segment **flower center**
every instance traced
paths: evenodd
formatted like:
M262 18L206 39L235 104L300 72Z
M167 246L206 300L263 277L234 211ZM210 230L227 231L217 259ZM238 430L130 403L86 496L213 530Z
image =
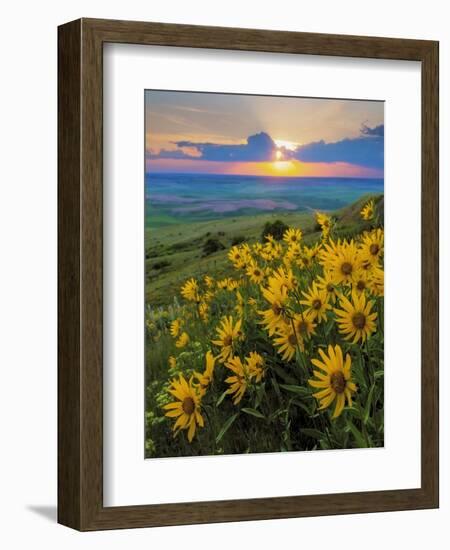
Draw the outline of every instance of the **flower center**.
M183 400L182 407L182 408L185 414L190 415L194 412L195 408L195 404L193 399L191 397L187 397Z
M356 285L358 290L361 291L365 289L366 287L366 285L364 281L363 280L359 280Z
M360 312L359 312L352 316L352 322L355 328L360 329L360 330L364 328L366 323L366 318L364 314Z
M254 275L257 277L259 277L261 274L259 270L257 269L254 270Z
M223 340L224 346L231 346L232 344L232 336L230 335L226 335Z
M291 236L291 241L294 242L297 240L297 237L294 235Z
M304 321L300 321L297 323L297 327L296 327L299 333L303 334L307 333L308 326L306 322Z
M272 304L272 311L273 311L275 315L280 315L282 313L282 309L280 305L276 303Z
M313 309L318 310L321 308L322 304L321 300L319 299L315 299L314 301L313 299L312 305Z
M344 275L348 275L352 273L352 264L349 262L344 262L341 266L341 271Z
M375 243L371 245L369 250L370 250L371 255L376 256L378 254L379 250L379 245Z
M334 391L338 394L339 394L343 393L346 387L346 381L344 376L342 372L338 371L333 373L330 377L330 384Z
M335 290L334 285L330 283L329 283L326 288L329 293L333 293Z
M295 346L297 343L297 339L295 335L296 334L291 333L288 337L288 342L293 346Z

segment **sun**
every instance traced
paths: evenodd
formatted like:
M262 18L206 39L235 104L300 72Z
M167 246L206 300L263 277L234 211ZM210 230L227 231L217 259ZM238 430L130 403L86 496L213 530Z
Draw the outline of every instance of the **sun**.
M280 148L284 148L290 151L293 151L297 149L297 147L301 144L294 142L286 140L276 139L274 141L277 147Z
M272 163L273 172L276 174L281 173L288 174L292 174L295 168L295 167L292 161L281 160L277 160Z
M283 155L281 151L280 150L276 150L275 156L277 161L281 160L283 157Z

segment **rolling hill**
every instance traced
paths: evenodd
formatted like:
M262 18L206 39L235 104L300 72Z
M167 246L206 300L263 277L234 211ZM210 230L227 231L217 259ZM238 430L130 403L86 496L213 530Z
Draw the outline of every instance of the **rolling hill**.
M246 241L250 243L260 240L263 228L266 222L273 222L278 219L290 226L300 227L304 235L306 245L316 240L320 234L314 219L314 212L277 212L250 216L239 216L202 222L171 225L154 229L146 229L145 244L146 288L145 286L146 304L152 307L169 305L179 293L180 286L190 277L201 277L207 274L220 278L231 276L234 271L226 256L231 245ZM360 218L360 210L367 200L374 198L379 213L383 215L384 195L373 195L363 197L351 205L332 213L337 220L336 236L350 237L371 225Z

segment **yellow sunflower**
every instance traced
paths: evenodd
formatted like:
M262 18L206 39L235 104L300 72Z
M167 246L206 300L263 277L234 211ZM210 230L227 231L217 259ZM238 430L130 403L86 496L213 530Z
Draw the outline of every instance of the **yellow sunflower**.
M197 381L203 393L206 388L207 388L213 379L213 375L216 358L215 358L209 349L205 356L206 365L203 373L194 372L194 377Z
M306 255L313 261L317 259L321 251L321 246L323 246L319 243L316 243L316 244L309 247L305 246L303 247L304 255Z
M302 254L299 259L298 258L297 264L300 268L308 270L312 268L313 264L313 260L312 259L308 254L302 253Z
M288 298L287 289L285 285L272 284L268 289L261 287L261 291L265 299L270 303L271 307L267 310L257 311L264 318L261 322L266 328L268 330L269 336L272 336L278 328L284 324L289 323L288 312L286 305L287 305Z
M283 248L281 244L277 242L276 242L272 245L271 254L271 258L272 260L280 258L284 252Z
M283 249L282 245L274 240L268 240L264 245L262 249L259 254L261 258L268 262L270 262L275 259L280 257L283 253ZM266 240L270 236L266 236Z
M365 291L365 290L370 288L370 271L360 268L355 272L353 281L352 282L352 289L359 295Z
M316 223L320 226L322 234L321 238L324 243L328 240L332 226L332 218L326 214L318 212L315 213Z
M237 290L235 289L239 288L239 281L229 278L227 281L226 289L231 292L232 291Z
M226 278L218 281L217 282L217 286L219 290L226 289L227 289L230 278Z
M171 385L168 392L174 396L176 400L164 406L165 416L177 419L173 427L175 437L180 430L189 430L187 435L189 443L194 438L197 426L204 427L204 421L201 412L201 396L193 384L192 377L188 383L181 374L178 380L175 379L171 381Z
M186 332L183 332L175 343L176 347L178 348L182 348L186 346L189 342L190 341L189 336Z
M295 354L298 344L303 350L303 344L298 338L296 333L291 325L285 325L285 327L277 331L277 337L274 338L274 343L278 348L278 352L282 357L283 361L291 361Z
M334 305L336 301L338 295L338 291L332 274L330 271L324 271L324 276L317 276L317 287L321 290L326 290L328 299L329 302Z
M368 285L371 292L376 296L384 296L384 270L378 266L374 266L369 275L369 281Z
M344 360L342 350L339 345L334 346L328 345L328 357L320 347L319 351L322 361L315 359L311 360L312 364L320 370L318 371L313 371L315 378L308 381L313 388L319 389L319 391L313 394L320 404L319 409L324 409L331 406L334 401L336 401L334 412L331 418L337 418L342 412L347 400L349 406L352 407L352 395L357 389L351 377L351 357L347 353Z
M211 289L213 288L215 283L214 279L211 276L207 275L204 277L204 281L206 285L209 289Z
M367 221L372 220L374 217L375 208L373 199L369 201L369 202L365 204L360 213L362 218Z
M238 246L234 246L229 250L228 255L228 257L233 264L235 268L240 269L244 267L246 262L245 254L244 254Z
M242 362L239 356L231 357L225 364L226 368L230 369L234 374L225 379L225 382L231 386L225 393L233 395L233 403L238 404L244 395L248 385L248 375L247 366L242 363Z
M203 301L206 303L210 302L215 296L215 291L209 290L207 290L203 295Z
M192 278L185 283L181 289L181 293L184 298L190 301L199 302L199 290L197 281Z
M202 321L207 322L208 320L209 305L205 302L201 302L198 307L198 311L199 315L202 320Z
M301 314L296 314L294 317L293 323L295 331L297 337L303 341L310 338L315 332L316 325L313 321L313 314L309 313L303 313Z
M168 361L169 365L169 369L173 370L176 369L177 365L176 358L173 356L169 356Z
M246 272L247 276L249 277L251 281L257 284L260 284L264 279L264 272L262 268L258 266L256 262L252 260L248 266Z
M322 321L326 321L327 312L331 307L328 302L328 298L327 291L323 289L319 289L315 281L314 280L308 293L302 291L303 296L307 299L299 301L308 308L305 313L311 314L312 320Z
M352 240L349 242L346 241L331 245L325 244L325 251L322 255L322 259L325 269L329 270L336 284L345 283L349 284L353 281L354 274L360 266L360 260L357 247L354 241Z
M360 339L363 343L376 329L376 325L375 321L377 317L377 313L371 311L375 301L366 301L366 296L362 292L358 297L358 293L353 289L351 295L352 302L342 294L339 302L343 309L334 309L335 312L338 317L337 322L339 326L339 331L346 336L344 337L347 341L353 338L353 343L357 343Z
M218 357L220 362L224 362L233 355L233 350L238 340L242 338L241 326L242 322L239 318L234 325L233 322L233 317L229 316L222 319L220 327L217 327L216 331L219 337L218 341L213 339L212 343L222 348Z
M176 319L171 322L170 330L170 334L175 338L179 335L182 323L180 319Z
M362 238L362 242L359 249L359 253L361 257L362 261L365 261L372 265L377 264L382 256L384 251L384 234L383 230L378 228L378 229L364 234Z
M284 285L288 290L292 290L298 286L298 282L293 273L291 269L286 270L282 267L280 267L276 270L274 270L272 275L269 279L269 286L275 289L281 289Z
M264 359L261 355L256 352L250 352L249 356L246 359L246 361L250 378L255 378L256 382L260 382L264 375L264 367L265 363Z
M316 212L315 215L316 221L317 223L322 229L325 228L329 229L331 226L331 217L324 213L318 212Z
M298 244L301 240L302 238L302 233L300 229L294 228L290 228L285 231L285 232L283 236L283 240L290 245L294 245Z

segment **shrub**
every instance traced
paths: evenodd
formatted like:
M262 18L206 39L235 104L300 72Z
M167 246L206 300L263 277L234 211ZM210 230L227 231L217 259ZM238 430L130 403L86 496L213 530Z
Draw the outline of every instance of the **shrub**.
M232 238L231 245L234 246L238 245L244 242L245 242L246 238L245 237L241 235L237 235Z
M262 236L263 241L267 235L271 235L277 240L282 240L283 236L285 232L289 227L284 223L280 219L273 222L266 222L263 229Z
M171 265L170 262L163 260L153 264L151 267L153 269L158 270L162 269Z
M225 247L218 239L214 238L209 238L205 243L203 246L203 252L204 256L207 256L215 252L225 249Z

